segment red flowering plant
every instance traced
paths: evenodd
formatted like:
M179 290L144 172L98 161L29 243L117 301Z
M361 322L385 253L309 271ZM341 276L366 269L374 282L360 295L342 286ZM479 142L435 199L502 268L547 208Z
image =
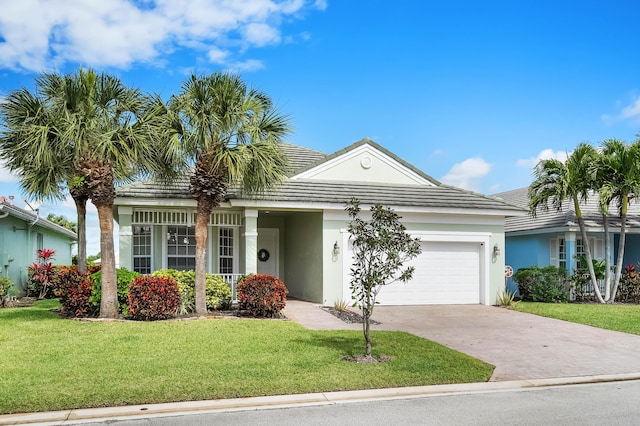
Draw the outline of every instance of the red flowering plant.
M53 296L55 283L55 276L57 272L57 268L52 263L54 257L55 251L50 249L40 249L36 251L37 256L37 260L27 268L28 276L27 291L30 296L35 296L39 299L42 299Z

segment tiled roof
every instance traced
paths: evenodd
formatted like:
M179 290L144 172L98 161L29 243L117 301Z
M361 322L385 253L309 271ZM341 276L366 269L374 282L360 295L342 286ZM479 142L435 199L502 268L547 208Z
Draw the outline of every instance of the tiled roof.
M512 232L556 228L577 228L578 224L572 200L567 200L563 203L561 211L557 211L550 203L547 210L542 207L538 207L535 218L528 214L524 216L507 218L505 225L505 232ZM587 228L596 229L602 228L602 216L599 210L597 194L593 194L586 202L581 203L581 210ZM520 206L528 210L528 187L527 187L492 195L494 197L512 204ZM633 201L629 207L627 217L627 227L640 227L640 205ZM611 228L619 228L620 222L617 216L617 207L613 203L610 208L609 224Z
M330 155L291 144L282 144L283 148L290 161L292 176L338 156L365 143L368 143L432 182L435 185L391 185L374 183L334 181L326 181L306 179L287 180L276 188L257 195L242 194L237 188L229 188L226 200L258 200L274 202L282 202L334 204L342 206L354 197L364 204L380 203L390 206L457 209L480 209L505 211L518 215L523 214L523 208L503 202L494 198L448 186L440 183L373 142L366 138L349 147ZM164 183L152 180L141 181L121 186L117 190L117 197L151 199L157 198L172 199L191 199L189 192L189 180L186 174L172 181Z
M305 170L312 165L323 161L327 156L327 154L314 150L289 143L283 143L279 145L289 160L289 164L290 170L288 174L290 177Z

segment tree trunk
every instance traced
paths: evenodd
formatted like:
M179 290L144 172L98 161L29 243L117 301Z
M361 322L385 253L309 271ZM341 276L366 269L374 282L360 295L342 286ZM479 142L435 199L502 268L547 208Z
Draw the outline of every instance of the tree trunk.
M100 231L101 265L101 293L100 318L118 318L119 314L118 310L117 287L113 234L113 215L112 204L96 204L99 219Z
M77 225L78 247L77 261L78 263L78 272L82 274L86 274L87 270L86 240L86 205L88 197L76 195L72 192L71 194L76 206L77 216Z
M605 302L609 301L611 297L611 284L610 257L611 246L609 238L609 223L607 214L603 214L604 237L605 239L605 294L604 298Z
M600 291L594 269L591 250L585 227L584 221L579 204L578 196L574 196L574 207L584 245L585 253L587 260L587 266L589 270L591 281L594 287L594 291L599 302L601 303L605 303Z
M628 205L628 197L624 196L622 200L620 219L621 219L620 230L620 234L618 252L618 257L617 257L613 291L612 290L611 302L614 302L617 292L619 284L621 278L623 259L624 261L624 255L626 236L626 221Z
M195 232L196 244L196 255L195 264L196 268L195 272L196 276L195 289L195 311L197 315L203 316L207 314L206 299L206 251L208 232L208 226L209 220L213 207L213 203L205 197L202 197L197 200L197 208Z

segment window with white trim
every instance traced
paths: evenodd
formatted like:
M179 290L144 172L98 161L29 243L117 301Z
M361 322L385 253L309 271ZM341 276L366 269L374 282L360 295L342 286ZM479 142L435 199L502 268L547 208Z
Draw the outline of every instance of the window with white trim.
M220 274L233 274L234 272L233 268L234 260L234 232L233 228L219 228L219 243L218 258L219 256L218 270Z
M195 256L196 252L195 231L195 227L177 226L169 226L167 229L167 267L171 269L182 270L195 270Z
M151 226L133 225L133 242L132 246L133 260L133 271L145 274L151 273L151 261L152 239Z
M566 270L567 268L567 261L566 242L565 238L559 236L558 241L558 268Z

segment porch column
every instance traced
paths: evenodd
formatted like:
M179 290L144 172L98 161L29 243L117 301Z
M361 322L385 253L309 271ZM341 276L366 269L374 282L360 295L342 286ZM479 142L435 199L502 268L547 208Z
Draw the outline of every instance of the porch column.
M244 214L244 231L243 236L245 244L244 245L245 251L244 255L245 265L245 274L253 274L257 273L257 236L258 238L257 225L258 211L253 209L245 209Z
M119 230L118 236L119 240L119 267L128 269L133 271L132 256L133 236L131 222L132 224L132 215L133 211L132 207L118 206Z
M576 232L566 232L565 235L566 264L567 266L566 271L567 275L571 275L576 270L577 264L577 260L575 257L577 253L576 238Z

